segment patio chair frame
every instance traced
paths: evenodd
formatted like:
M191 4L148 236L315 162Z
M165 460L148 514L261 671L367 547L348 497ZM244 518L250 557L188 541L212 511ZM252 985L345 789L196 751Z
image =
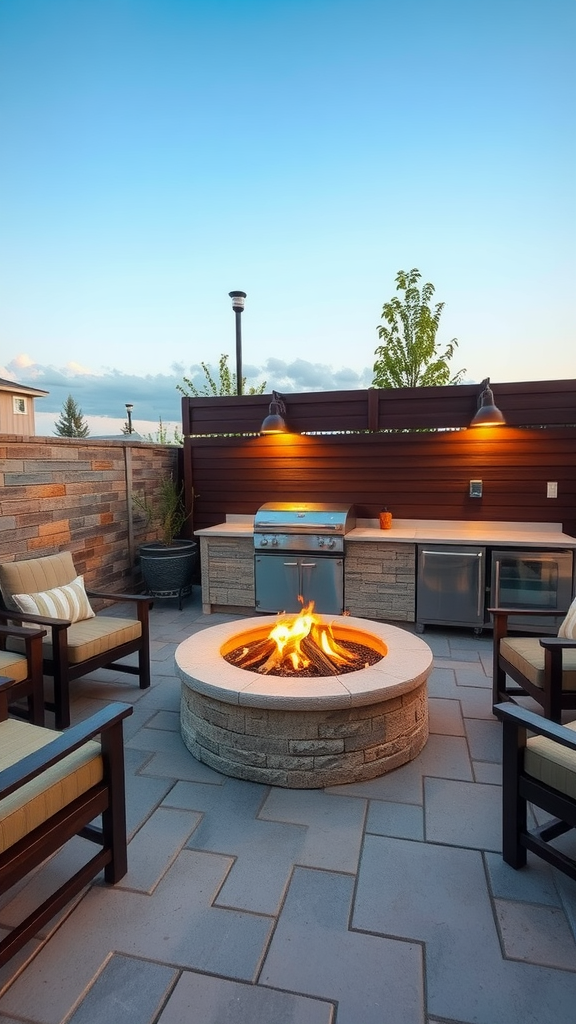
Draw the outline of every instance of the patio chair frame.
M56 736L53 741L0 773L0 801L32 780L40 778L45 771L95 737L100 736L104 771L102 780L20 840L0 853L0 894L4 893L62 847L72 837L79 836L98 845L98 852L0 941L0 967L7 963L37 932L103 869L106 883L115 884L127 873L127 862L123 728L123 720L133 712L132 706L114 702L85 721ZM7 717L7 702L11 681L3 677L0 681L0 725ZM101 826L93 820L101 815Z
M24 718L37 725L44 726L44 705L42 641L46 634L46 629L33 630L15 625L8 626L0 625L0 648L5 650L7 637L16 637L24 641L25 651L23 656L27 659L28 673L24 680L12 681L7 693L7 697L10 713L19 718ZM15 702L25 698L27 705L27 715L23 712L22 708L16 706Z
M542 689L538 688L500 653L500 641L508 635L508 618L513 615L557 617L565 613L554 611L490 608L494 623L493 636L493 707L504 701L513 701L516 696L529 696L542 706L545 717L555 722L560 722L562 710L576 710L576 691L564 690L562 686L563 667L562 662L563 650L576 649L576 641L557 637L534 637L544 649L545 669L544 684ZM510 677L517 685L513 686L507 685L506 676Z
M550 845L550 841L576 827L576 800L556 790L524 772L524 752L528 732L546 737L576 752L576 733L523 708L505 703L495 706L494 711L503 724L502 801L502 840L504 861L517 870L526 865L528 849L576 881L576 861L557 848ZM527 828L527 805L528 801L554 816L540 827Z
M43 672L54 679L54 701L45 701L45 708L55 713L55 729L62 729L70 726L70 683L99 668L107 669L138 676L140 689L149 688L151 680L150 661L149 609L154 605L150 597L139 595L107 593L86 589L87 597L117 603L129 603L136 606L136 616L142 626L140 637L78 663L69 663L67 631L72 624L69 620L50 618L9 609L0 597L0 623L19 622L32 623L51 631L52 657L43 656ZM137 665L122 664L117 660L137 652Z

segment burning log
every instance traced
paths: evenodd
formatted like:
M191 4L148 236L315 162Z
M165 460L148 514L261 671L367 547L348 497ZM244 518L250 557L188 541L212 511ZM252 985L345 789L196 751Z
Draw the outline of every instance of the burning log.
M272 652L276 650L276 646L273 640L269 636L263 640L256 643L252 643L248 647L238 648L231 652L229 660L234 664L245 669L247 669L255 665L264 658L269 657Z
M306 637L301 642L301 649L303 653L315 666L319 671L320 675L337 675L339 670L330 659L322 651L311 637Z
M336 676L375 663L382 656L375 649L348 639L337 639L331 626L313 615L313 604L311 601L296 618L279 620L266 638L250 640L246 638L245 642L223 657L238 668L282 676Z

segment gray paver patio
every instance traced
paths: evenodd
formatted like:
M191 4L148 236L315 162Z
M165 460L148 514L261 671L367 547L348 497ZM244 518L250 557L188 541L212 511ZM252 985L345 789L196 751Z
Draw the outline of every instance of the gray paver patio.
M187 635L235 616L202 614L199 587L180 612L173 601L158 602L152 612L152 688L141 692L121 675L101 672L74 684L73 720L84 718L110 699L132 702L135 714L125 723L129 872L113 889L98 879L0 973L0 1024L98 1024L115 1020L131 1024L441 1024L551 1024L576 1018L576 884L534 857L520 873L503 864L500 854L500 727L491 713L490 668L491 636L429 628L424 636L436 655L429 685L432 734L416 760L377 780L319 790L286 790L228 778L193 760L179 736L179 682L173 671L174 650ZM84 842L78 839L0 900L0 928L7 929L30 902L54 885L85 856Z

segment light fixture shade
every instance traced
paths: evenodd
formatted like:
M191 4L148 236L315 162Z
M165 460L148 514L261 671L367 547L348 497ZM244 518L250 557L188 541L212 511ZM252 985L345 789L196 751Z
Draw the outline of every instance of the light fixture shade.
M246 296L245 292L236 290L229 292L229 296L232 300L232 307L235 312L242 312L244 309Z
M286 414L286 408L281 396L277 392L273 391L273 399L269 406L269 410L268 414L265 418L260 429L260 434L263 435L283 433L289 432L288 427L284 418Z
M478 400L478 408L470 424L471 427L486 426L498 426L505 425L506 421L500 409L495 405L493 392L489 385L489 377L482 384L483 389Z

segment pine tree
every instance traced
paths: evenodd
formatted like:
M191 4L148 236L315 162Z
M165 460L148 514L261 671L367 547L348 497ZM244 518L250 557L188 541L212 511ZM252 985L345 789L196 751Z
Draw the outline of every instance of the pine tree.
M81 409L70 394L63 405L59 420L55 422L55 431L58 436L84 438L89 436L90 431L88 425L85 421Z

